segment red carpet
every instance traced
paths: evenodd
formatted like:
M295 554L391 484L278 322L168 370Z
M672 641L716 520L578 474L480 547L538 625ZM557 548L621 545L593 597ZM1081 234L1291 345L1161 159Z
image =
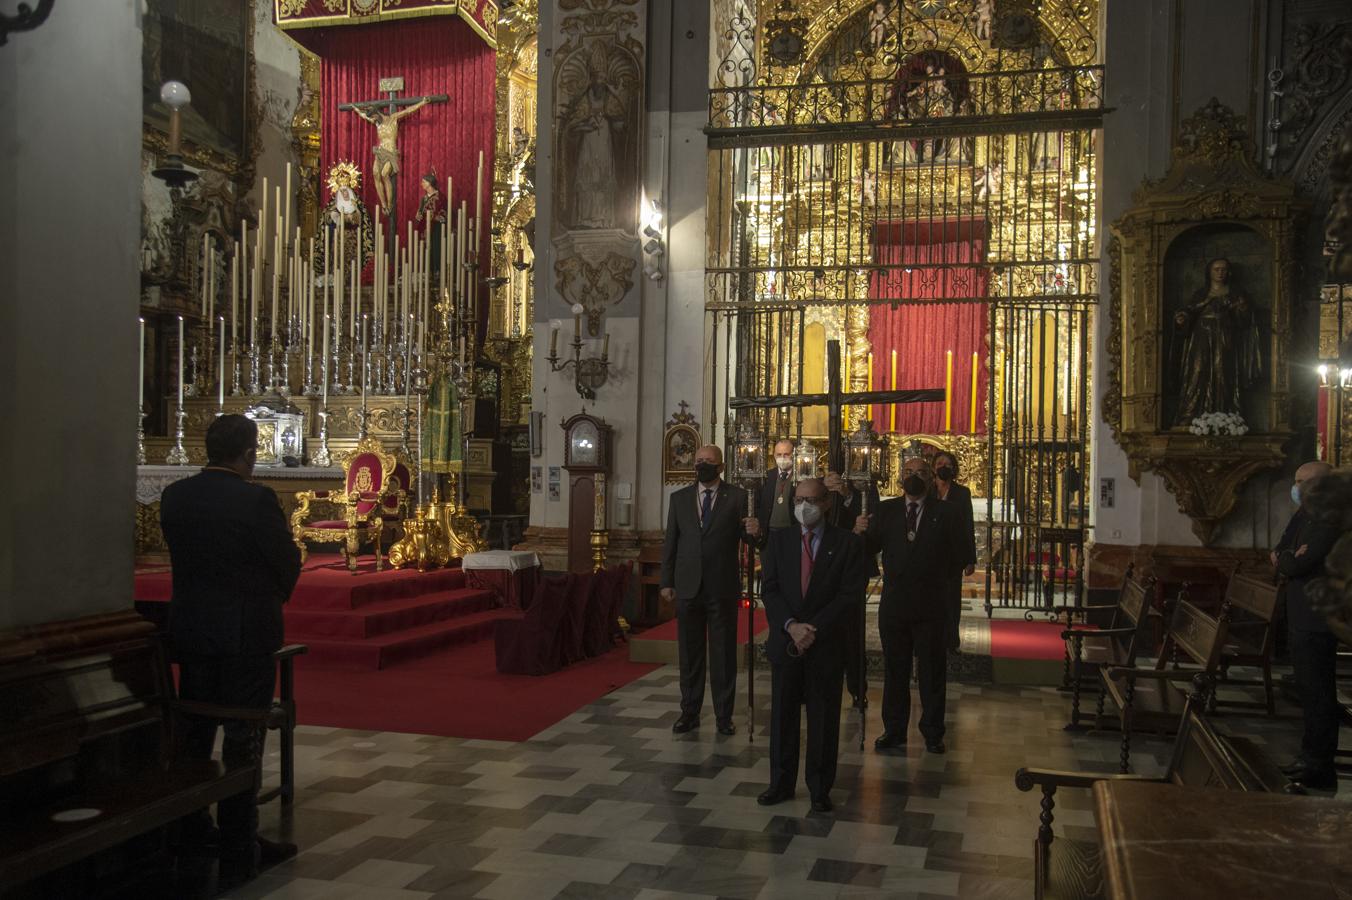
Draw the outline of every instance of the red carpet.
M1063 660L1064 644L1060 636L1064 626L1054 622L1033 622L1020 620L992 619L989 624L990 630L991 657L1002 659L1043 660Z

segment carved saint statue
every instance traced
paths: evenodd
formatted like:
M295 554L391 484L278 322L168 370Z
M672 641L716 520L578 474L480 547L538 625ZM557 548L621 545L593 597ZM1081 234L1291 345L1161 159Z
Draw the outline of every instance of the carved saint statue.
M615 134L626 127L626 103L608 77L609 61L605 45L598 42L593 47L588 64L589 83L573 101L567 113L567 127L576 141L574 155L574 194L572 200L572 225L576 228L611 228L615 226L616 182Z
M427 97L422 97L415 103L392 114L378 109L369 114L359 106L354 106L351 111L376 127L378 143L373 148L374 163L373 171L380 206L387 212L390 208L390 198L393 194L393 178L400 170L397 142L399 120L416 112L431 100Z
M350 161L340 161L330 169L328 180L332 200L322 210L320 224L329 230L328 242L331 258L326 262L321 253L317 252L314 261L316 275L322 277L336 266L341 242L344 267L349 270L355 262L359 271L363 270L373 251L374 232L368 212L360 196L360 171Z
M1175 314L1174 323L1183 340L1178 372L1179 404L1174 424L1187 427L1195 417L1212 412L1242 415L1241 393L1260 380L1262 367L1259 336L1250 302L1245 296L1232 288L1230 282L1231 267L1228 259L1216 258L1206 265L1207 286L1196 291L1186 305Z

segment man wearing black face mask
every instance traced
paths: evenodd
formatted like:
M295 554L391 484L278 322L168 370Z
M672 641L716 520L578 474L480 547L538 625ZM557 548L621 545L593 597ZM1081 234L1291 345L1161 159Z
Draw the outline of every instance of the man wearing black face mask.
M697 483L675 492L671 498L663 553L661 597L677 604L679 655L681 682L681 714L672 730L683 734L697 727L704 697L706 657L718 732L725 735L736 734L732 719L736 684L736 615L741 586L738 552L741 541L754 542L760 533L760 524L755 517L747 517L747 495L744 489L722 482L722 452L716 445L706 445L698 450L695 456Z
M960 553L963 570L950 578L947 588L948 614L945 633L949 649L955 653L960 649L960 635L959 628L962 603L962 592L963 576L971 575L975 571L976 555L974 516L971 493L967 487L956 482L958 471L957 458L946 450L935 454L935 484L934 495L938 500L952 505L958 516L958 529L963 542Z
M946 651L947 604L945 591L948 581L962 570L961 551L962 541L953 507L935 499L932 492L933 474L929 463L917 456L904 462L903 497L882 502L875 513L859 518L854 529L863 535L868 553L882 552L884 582L879 611L879 629L884 653L885 675L882 715L885 732L874 742L877 750L905 747L910 715L910 676L915 659L922 710L919 728L929 752L945 753Z

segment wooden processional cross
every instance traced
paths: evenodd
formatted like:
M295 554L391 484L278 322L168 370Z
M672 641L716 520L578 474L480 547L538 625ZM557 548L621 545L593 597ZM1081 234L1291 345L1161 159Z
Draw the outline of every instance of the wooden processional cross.
M842 411L848 405L895 404L944 401L945 389L881 390L847 393L842 390L840 342L832 339L827 345L827 361L828 389L826 393L793 395L781 395L735 398L728 403L731 409L770 409L824 406L828 407L829 437L829 466L831 470L843 474Z
M398 97L398 92L404 89L404 81L402 76L380 78L377 90L386 94L386 98L373 100L340 104L337 109L344 111L360 111L378 109L387 116L392 118L397 115L400 107L411 106L425 100L430 103L441 103L449 101L449 97L444 94L421 97ZM397 180L394 180L387 192L388 207L386 211L391 227L387 230L392 241L398 230L397 207ZM372 178L381 178L380 174L377 170L380 164L378 160L373 163ZM398 150L396 146L390 149Z

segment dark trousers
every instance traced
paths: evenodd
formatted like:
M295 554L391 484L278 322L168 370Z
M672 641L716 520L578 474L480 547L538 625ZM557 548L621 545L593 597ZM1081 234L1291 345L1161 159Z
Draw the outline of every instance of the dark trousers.
M845 639L845 678L849 692L853 698L860 698L865 691L867 680L865 668L866 662L865 629L863 618L866 604L862 603L846 612L844 625Z
M910 718L910 678L914 659L916 664L922 710L918 729L927 741L940 741L945 733L946 675L946 642L947 618L939 618L927 621L903 621L884 608L880 613L880 634L884 656L885 674L882 713L884 728L888 734L906 735Z
M715 714L719 721L731 719L735 702L736 680L737 627L736 618L738 607L736 598L713 598L702 589L694 598L677 600L679 661L681 684L681 708L683 714L699 714L703 705L707 664Z
M945 582L945 607L947 612L946 633L947 648L956 652L960 647L960 621L962 609L962 595L963 577L960 573Z
M1335 753L1338 745L1339 715L1336 686L1336 638L1330 633L1312 632L1291 628L1289 634L1291 660L1302 703L1303 729L1301 756L1310 768L1320 774L1333 772Z
M203 657L180 660L180 699L240 708L266 710L271 706L274 693L275 664L270 655L261 657ZM194 759L211 759L218 724L223 727L222 761L227 769L245 765L257 766L262 757L265 730L252 723L229 720L225 722L194 716L189 718L185 739L187 756ZM217 818L223 851L249 848L256 840L258 820L257 811L258 780L252 789L218 802Z
M796 783L800 752L800 710L805 704L807 719L807 738L805 782L812 797L824 796L830 792L836 776L840 724L841 690L845 661L840 652L819 654L810 648L801 658L771 665L772 689L770 756L771 764L771 787L790 792Z

